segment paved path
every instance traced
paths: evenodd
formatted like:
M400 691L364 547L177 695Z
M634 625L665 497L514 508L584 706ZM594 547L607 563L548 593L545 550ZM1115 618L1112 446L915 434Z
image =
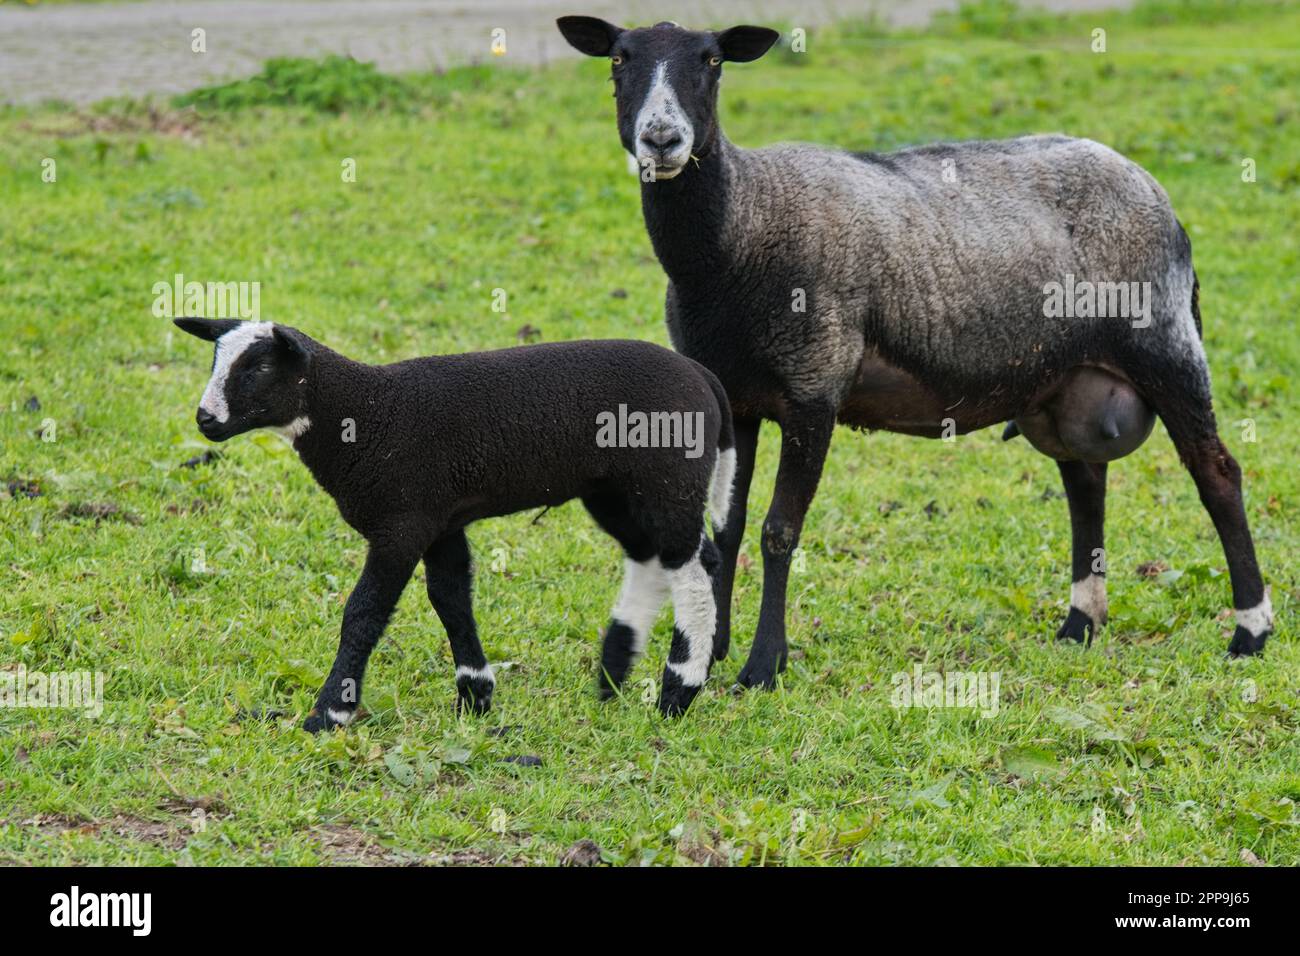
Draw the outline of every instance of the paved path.
M57 98L80 104L113 95L176 92L257 72L265 58L280 55L316 56L344 52L388 71L422 70L489 58L493 28L505 28L508 58L531 64L573 54L553 27L556 15L585 13L639 25L670 18L686 24L784 21L809 26L863 14L872 8L897 25L923 24L935 10L956 6L955 0L677 0L668 3L643 0L269 0L142 0L138 2L38 6L0 5L0 101L26 102ZM1127 0L1035 0L1037 5L1057 9L1115 7ZM205 29L207 53L191 52L192 30Z

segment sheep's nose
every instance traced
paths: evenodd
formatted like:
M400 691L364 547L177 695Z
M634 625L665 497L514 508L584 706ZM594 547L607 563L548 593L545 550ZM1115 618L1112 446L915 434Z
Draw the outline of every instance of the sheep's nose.
M642 133L641 140L644 144L662 153L670 151L682 143L682 138L676 130L668 127L662 128L651 128Z
M216 416L212 414L203 408L199 408L196 414L196 422L200 430L204 430L217 422Z

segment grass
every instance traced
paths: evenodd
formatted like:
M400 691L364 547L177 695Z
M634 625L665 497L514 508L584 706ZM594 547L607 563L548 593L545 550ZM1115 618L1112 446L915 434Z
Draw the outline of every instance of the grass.
M837 433L790 590L792 662L778 693L728 694L756 622L762 576L756 537L774 477L776 429L765 428L735 613L737 646L684 720L660 721L644 681L659 675L671 627L665 614L624 699L600 706L592 690L599 633L617 591L618 552L576 505L476 525L477 611L489 657L502 666L494 713L482 721L455 717L451 653L416 578L371 664L364 703L371 714L345 733L312 737L296 729L334 652L343 602L359 570L364 548L278 437L242 436L210 463L180 467L205 449L191 422L211 354L150 313L156 281L261 281L261 311L366 361L514 345L525 325L551 340L628 335L663 342L662 287L615 132L604 64L587 61L522 72L505 64L402 79L419 108L332 112L294 105L205 112L117 101L92 110L10 109L0 114L0 488L0 640L0 667L105 673L105 712L96 720L68 711L0 709L0 861L26 863L556 862L578 841L593 840L612 863L1295 864L1300 858L1296 609L1300 441L1294 428L1300 160L1300 10L1197 4L1181 15L1167 2L1126 13L992 25L989 4L921 33L884 38L869 24L812 32L807 50L727 70L722 120L735 142L820 141L856 148L1057 130L1106 141L1160 178L1193 238L1221 429L1247 475L1247 506L1280 628L1263 659L1225 661L1230 596L1219 542L1163 430L1112 470L1109 521L1111 624L1089 650L1050 640L1067 607L1069 527L1054 463L988 430L945 444L885 434ZM1000 673L999 713L891 707L893 674L923 670ZM1108 53L1088 51L1095 26L1107 29ZM57 183L42 182L42 159L57 161ZM507 290L508 311L492 311L493 289ZM340 178L344 159L356 159L356 183Z

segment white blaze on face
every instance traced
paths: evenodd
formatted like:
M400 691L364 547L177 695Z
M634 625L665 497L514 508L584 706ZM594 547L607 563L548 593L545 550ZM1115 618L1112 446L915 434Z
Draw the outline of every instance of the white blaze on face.
M254 342L272 335L272 322L247 322L221 336L216 343L216 354L212 375L200 401L199 408L214 416L220 424L229 420L229 411L226 400L225 387L231 369L241 354Z
M682 109L667 75L667 62L658 62L649 91L636 119L635 128L635 144L637 159L643 166L647 160L655 164L656 179L670 179L677 175L689 157L693 146L693 126ZM655 133L661 137L666 133L674 133L680 141L670 152L662 156L643 141L642 137L648 133Z

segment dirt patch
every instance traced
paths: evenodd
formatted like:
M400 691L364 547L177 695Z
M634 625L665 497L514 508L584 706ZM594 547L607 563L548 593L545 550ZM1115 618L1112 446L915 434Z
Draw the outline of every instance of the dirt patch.
M189 835L170 821L153 821L129 815L118 814L104 821L82 820L60 815L40 815L21 821L4 821L20 827L32 829L44 836L55 837L70 833L101 839L112 836L177 851L185 846Z
M192 142L201 142L204 122L194 108L168 109L150 106L137 110L95 113L80 110L46 115L17 124L20 130L54 138L70 138L88 135L104 136L150 134L173 137Z
M364 831L347 825L328 825L313 829L317 837L320 852L330 865L363 866L411 866L418 865L423 861L419 855L405 851L390 850L381 846L374 838Z
M313 828L321 854L329 865L362 866L519 866L527 862L522 858L508 853L474 849L434 850L426 854L384 847L369 833L355 826L344 824L332 824Z
M64 506L60 511L60 516L67 518L82 518L93 519L97 524L103 521L119 521L134 525L141 525L141 519L138 515L123 509L111 502L81 502Z

